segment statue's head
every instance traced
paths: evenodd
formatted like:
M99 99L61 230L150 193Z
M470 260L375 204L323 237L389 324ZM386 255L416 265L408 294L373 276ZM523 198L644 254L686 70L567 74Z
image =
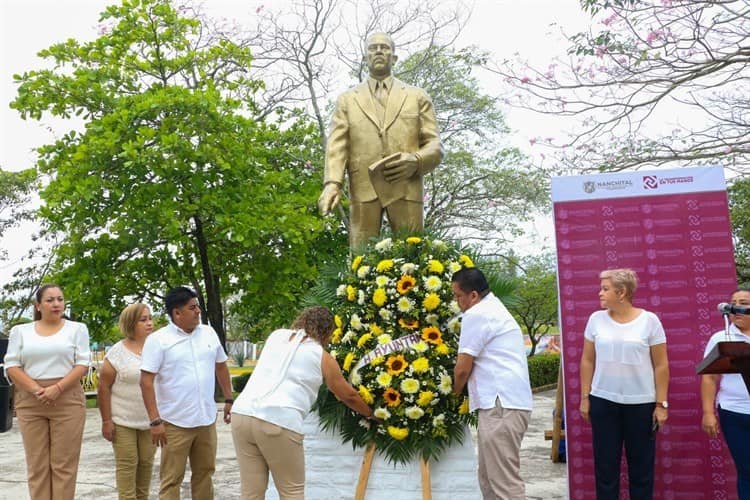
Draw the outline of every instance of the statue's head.
M395 45L390 35L383 32L376 32L367 37L366 56L366 60L370 75L374 78L381 79L385 78L391 74L394 65L397 60L395 53Z

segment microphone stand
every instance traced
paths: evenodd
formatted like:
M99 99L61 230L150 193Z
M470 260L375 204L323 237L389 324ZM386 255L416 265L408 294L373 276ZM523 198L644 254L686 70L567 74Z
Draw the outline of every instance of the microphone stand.
M723 313L724 322L725 326L725 341L731 341L730 328L729 313Z

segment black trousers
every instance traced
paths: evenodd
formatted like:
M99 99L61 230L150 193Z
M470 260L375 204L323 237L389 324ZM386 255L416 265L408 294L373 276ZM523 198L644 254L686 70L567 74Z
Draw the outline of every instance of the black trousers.
M590 419L592 430L597 500L615 500L619 499L620 479L620 469L623 445L625 449L628 468L629 490L631 500L649 500L653 498L655 454L655 435L651 428L655 403L633 404L620 404L590 395Z

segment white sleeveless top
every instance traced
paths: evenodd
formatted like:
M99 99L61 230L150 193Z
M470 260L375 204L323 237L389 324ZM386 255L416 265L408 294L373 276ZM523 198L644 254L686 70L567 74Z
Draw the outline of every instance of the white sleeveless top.
M273 332L268 338L255 368L245 387L234 403L232 413L252 416L302 434L303 420L316 400L319 389L323 382L321 365L323 349L319 343L311 339L301 340L306 334L301 330L280 329Z
M116 377L111 390L111 410L113 422L122 426L142 430L149 430L149 418L144 404L140 387L140 376L141 356L134 353L126 348L121 340L109 349L105 357L116 370Z

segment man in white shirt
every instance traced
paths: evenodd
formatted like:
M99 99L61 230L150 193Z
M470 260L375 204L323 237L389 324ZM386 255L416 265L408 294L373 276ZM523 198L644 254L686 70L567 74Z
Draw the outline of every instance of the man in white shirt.
M525 486L520 474L520 444L528 426L532 405L532 398L524 342L520 327L499 299L490 292L489 285L483 273L475 268L464 268L455 273L452 278L454 298L463 312L457 362L454 371L454 394L461 395L468 382L470 411L478 410L478 473L480 489L485 500L525 499Z
M194 291L185 287L178 287L169 291L165 298L166 310L172 320L169 324L148 337L143 347L141 369L141 386L144 402L149 416L153 443L162 447L160 469L160 500L178 500L188 458L191 466L191 491L193 500L209 500L214 498L212 478L215 468L217 441L215 423L217 410L214 400L214 379L218 380L225 398L224 421L229 424L233 400L229 373L226 363L227 357L214 330L200 321L201 309Z

